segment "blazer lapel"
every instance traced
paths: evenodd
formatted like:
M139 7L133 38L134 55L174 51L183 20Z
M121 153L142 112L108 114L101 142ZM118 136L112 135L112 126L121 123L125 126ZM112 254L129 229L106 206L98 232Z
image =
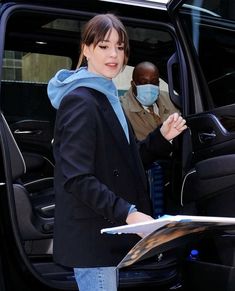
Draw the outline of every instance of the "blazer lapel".
M121 150L125 155L126 158L127 154L127 148L129 145L129 144L124 131L111 105L107 99L107 102L103 102L101 108L103 115L110 130L115 139L117 144Z
M139 173L140 176L138 176L137 183L139 183L141 179L146 188L147 186L146 175L145 170L142 163L138 149L138 146L136 146L136 140L134 135L133 130L128 121L129 132L130 138L130 147L131 155L133 156L134 166L135 173ZM140 171L136 171L137 168Z
M130 153L130 144L129 144L124 131L113 109L106 96L102 94L99 98L99 103L98 103L100 107L107 124L112 134L116 141L116 145L119 147L122 154L125 160L127 160L134 173L136 172L136 166L134 162L133 164L133 156L131 151ZM130 142L131 144L131 139L135 139L131 133L131 129L127 121L129 132Z

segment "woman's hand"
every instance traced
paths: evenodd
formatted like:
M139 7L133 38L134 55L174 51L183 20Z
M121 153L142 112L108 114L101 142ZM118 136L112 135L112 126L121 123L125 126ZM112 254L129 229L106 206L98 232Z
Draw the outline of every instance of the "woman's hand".
M187 128L186 124L186 120L181 116L177 113L173 113L164 121L160 129L161 133L165 139L166 139L169 141L176 137L177 136L181 133Z
M127 216L126 223L128 224L139 223L147 221L151 221L155 219L150 216L138 211L136 211L131 213ZM142 233L138 233L138 235L142 238L146 236L146 234Z

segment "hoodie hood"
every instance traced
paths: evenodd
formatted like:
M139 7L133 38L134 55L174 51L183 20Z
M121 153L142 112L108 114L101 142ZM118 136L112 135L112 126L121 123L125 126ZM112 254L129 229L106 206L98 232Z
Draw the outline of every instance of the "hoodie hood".
M125 116L122 109L118 95L118 92L112 80L96 74L89 72L86 67L82 67L76 70L68 70L64 69L57 72L55 76L49 81L47 89L48 96L52 105L56 109L58 109L63 98L65 96L70 92L79 87L85 87L94 89L106 95L126 135L128 142L129 140L129 134L128 127Z
M106 95L111 103L119 102L118 93L116 88L112 80L98 75L93 73L89 72L86 67L82 67L76 70L68 70L64 69L57 72L55 76L49 81L47 90L48 96L53 107L57 109L59 108L62 98L75 89L79 87L86 87L94 89Z

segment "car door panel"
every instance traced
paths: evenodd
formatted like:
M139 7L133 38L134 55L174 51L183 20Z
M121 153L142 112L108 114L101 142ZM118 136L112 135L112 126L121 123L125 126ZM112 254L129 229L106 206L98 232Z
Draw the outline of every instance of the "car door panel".
M206 113L202 114L196 115L195 116L187 118L187 124L190 129L193 147L193 158L194 162L198 161L215 156L232 153L234 152L235 144L235 132L228 131L222 124L219 119L215 114L211 113Z
M12 123L10 127L16 140L20 146L22 150L33 150L37 152L46 153L51 151L51 144L53 136L53 128L49 121L47 120L23 120L15 123Z
M222 155L204 160L195 164L195 168L185 176L184 182L182 187L181 200L182 204L188 203L194 201L199 201L205 199L215 196L222 191L228 191L234 187L235 187L235 153L230 155Z
M14 137L17 143L23 154L26 165L27 171L27 175L24 176L24 181L27 182L37 179L45 178L53 176L54 166L54 160L52 150L53 131L52 126L49 121L41 120L23 120L14 123L10 125L11 130ZM35 176L35 178L32 177Z
M218 215L225 216L235 216L235 208L234 203L230 203L235 199L234 193L235 183L235 132L229 128L225 124L221 122L223 116L228 116L226 106L223 111L222 107L218 110L193 115L187 118L187 124L191 135L192 151L190 167L186 171L183 180L181 192L181 205L184 206L190 203L194 202L200 215L209 215L214 216ZM228 111L232 112L233 107L231 105Z

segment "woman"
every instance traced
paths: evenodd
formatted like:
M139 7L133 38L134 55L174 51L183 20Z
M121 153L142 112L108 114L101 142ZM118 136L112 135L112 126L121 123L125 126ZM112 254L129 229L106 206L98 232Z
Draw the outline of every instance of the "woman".
M129 51L128 37L125 28L118 18L111 14L96 15L86 25L83 32L81 43L81 52L78 69L74 71L60 70L48 84L48 94L53 106L58 109L55 130L54 142L55 170L55 182L56 204L54 238L54 258L57 263L74 268L75 277L80 291L99 290L116 291L117 287L115 266L139 239L137 235L124 235L116 236L99 233L102 228L151 220L151 209L145 174L141 158L147 164L159 158L167 157L171 151L171 145L169 141L180 133L186 128L184 119L177 114L171 115L164 124L149 135L147 139L140 144L138 150L132 131L120 105L116 88L112 80L124 67L127 63ZM88 67L79 67L85 59Z

